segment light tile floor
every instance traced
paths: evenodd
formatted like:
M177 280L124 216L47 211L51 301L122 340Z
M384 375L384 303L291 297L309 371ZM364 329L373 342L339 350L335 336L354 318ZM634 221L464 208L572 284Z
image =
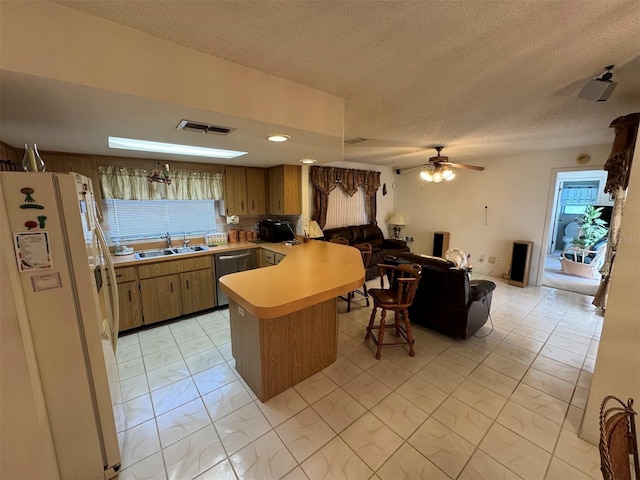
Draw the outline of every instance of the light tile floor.
M416 357L410 357L404 348L385 349L381 360L375 360L371 344L362 342L370 309L359 303L347 314L344 302L339 302L339 354L336 363L264 404L258 401L235 370L231 353L228 310L218 311L119 338L118 356L123 406L116 412L122 455L122 469L118 479L321 479L523 479L576 480L600 478L598 448L577 438L593 371L602 321L595 313L591 297L545 287L515 288L498 278L492 306L493 329L488 325L467 341L456 341L414 325Z

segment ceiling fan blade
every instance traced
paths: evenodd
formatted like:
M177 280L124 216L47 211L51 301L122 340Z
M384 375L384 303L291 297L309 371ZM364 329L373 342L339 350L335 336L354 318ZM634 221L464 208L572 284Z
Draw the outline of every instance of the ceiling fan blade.
M443 165L455 168L466 169L474 170L479 171L483 171L485 167L471 165L455 163L447 162L441 162L442 164Z

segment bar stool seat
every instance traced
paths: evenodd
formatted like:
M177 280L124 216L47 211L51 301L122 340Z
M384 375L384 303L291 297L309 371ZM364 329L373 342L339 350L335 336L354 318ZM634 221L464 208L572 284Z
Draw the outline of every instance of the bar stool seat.
M368 290L374 304L365 336L365 340L371 339L377 347L376 354L376 359L381 359L381 351L382 347L401 346L409 346L409 356L415 356L414 341L408 311L408 307L413 303L423 268L417 264L403 264L396 266L384 264L378 264L380 275L381 288ZM388 328L394 328L396 340L391 342L384 340L385 332ZM394 311L394 322L386 325L386 310ZM379 323L374 324L378 307L382 310ZM389 288L384 288L384 277L388 278ZM373 333L377 330L377 336Z

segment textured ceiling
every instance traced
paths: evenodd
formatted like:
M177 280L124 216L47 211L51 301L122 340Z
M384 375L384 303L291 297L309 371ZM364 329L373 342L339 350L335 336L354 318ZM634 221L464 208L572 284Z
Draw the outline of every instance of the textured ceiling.
M399 167L413 165L434 154L434 150L423 151L424 146L447 145L445 152L453 162L534 150L607 143L613 138L608 124L618 116L640 110L640 3L636 0L578 1L431 1L226 1L186 0L122 1L113 0L63 1L55 2L173 42L345 98L345 138L362 137L368 141L344 148L345 160ZM607 102L592 102L576 96L587 80L600 74L608 64L615 64L614 78L619 84Z

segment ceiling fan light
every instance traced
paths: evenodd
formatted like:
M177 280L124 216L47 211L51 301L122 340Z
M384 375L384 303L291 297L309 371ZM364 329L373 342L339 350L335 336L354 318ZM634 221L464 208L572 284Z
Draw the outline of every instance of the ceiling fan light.
M420 176L422 180L429 182L433 181L433 178L430 171L426 170L423 170L420 172Z
M435 183L439 183L442 181L443 177L442 173L438 171L437 171L431 176L433 176L433 180Z
M449 171L450 173L450 175L445 178L446 181L450 181L454 179L456 175L453 172Z
M444 169L442 172L442 176L445 180L449 181L455 177L455 175L452 171L448 169Z

